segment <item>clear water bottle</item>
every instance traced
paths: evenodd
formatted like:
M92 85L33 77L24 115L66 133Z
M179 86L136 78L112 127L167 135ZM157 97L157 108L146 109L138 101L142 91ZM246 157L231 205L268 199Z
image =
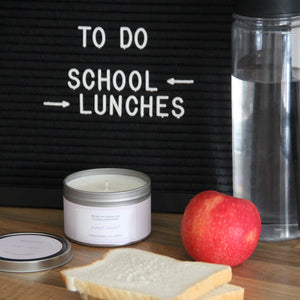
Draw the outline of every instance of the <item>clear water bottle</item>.
M261 240L268 241L277 241L300 237L300 220L299 216L300 196L300 0L237 0L232 29L232 136L233 160L233 186L234 196L248 199L254 202L260 211L262 222L262 229Z

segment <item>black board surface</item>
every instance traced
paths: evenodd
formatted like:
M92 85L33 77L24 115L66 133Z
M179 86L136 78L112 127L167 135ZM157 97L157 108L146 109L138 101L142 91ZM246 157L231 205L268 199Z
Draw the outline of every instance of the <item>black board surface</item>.
M207 189L214 189L227 193L232 192L230 93L231 49L230 34L232 19L232 1L227 0L169 1L165 0L115 1L75 1L30 1L10 0L0 2L1 41L0 84L0 205L48 207L62 207L62 181L68 174L84 169L108 167L127 168L145 172L151 177L153 196L152 206L154 211L181 212L192 195Z

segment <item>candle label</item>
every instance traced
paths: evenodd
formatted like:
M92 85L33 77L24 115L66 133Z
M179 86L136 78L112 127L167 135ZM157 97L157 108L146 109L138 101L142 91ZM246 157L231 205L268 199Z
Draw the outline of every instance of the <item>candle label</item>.
M149 235L151 230L151 197L141 202L129 205L109 207L94 207L81 205L73 203L64 198L64 209L65 231L66 235L72 239L83 243L99 245L122 245L131 243L142 239Z

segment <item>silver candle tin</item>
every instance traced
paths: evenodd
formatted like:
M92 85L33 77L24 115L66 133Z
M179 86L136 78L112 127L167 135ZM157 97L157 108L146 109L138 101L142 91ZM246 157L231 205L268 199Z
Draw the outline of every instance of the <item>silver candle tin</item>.
M113 168L103 168L86 170L74 173L66 177L64 181L64 228L66 236L73 241L79 243L93 246L106 247L128 245L144 239L151 233L151 181L149 176L143 173L134 170ZM110 191L110 185L114 186Z

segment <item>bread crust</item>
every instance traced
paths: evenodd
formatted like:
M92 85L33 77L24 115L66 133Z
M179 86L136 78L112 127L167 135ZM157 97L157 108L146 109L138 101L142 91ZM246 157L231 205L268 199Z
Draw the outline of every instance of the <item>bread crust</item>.
M197 298L197 300L243 300L244 298L244 289L239 287L238 286L239 289L222 294L218 295L211 295L211 293L208 294L203 296L204 297ZM102 299L84 294L81 295L82 300L105 300L103 299Z

